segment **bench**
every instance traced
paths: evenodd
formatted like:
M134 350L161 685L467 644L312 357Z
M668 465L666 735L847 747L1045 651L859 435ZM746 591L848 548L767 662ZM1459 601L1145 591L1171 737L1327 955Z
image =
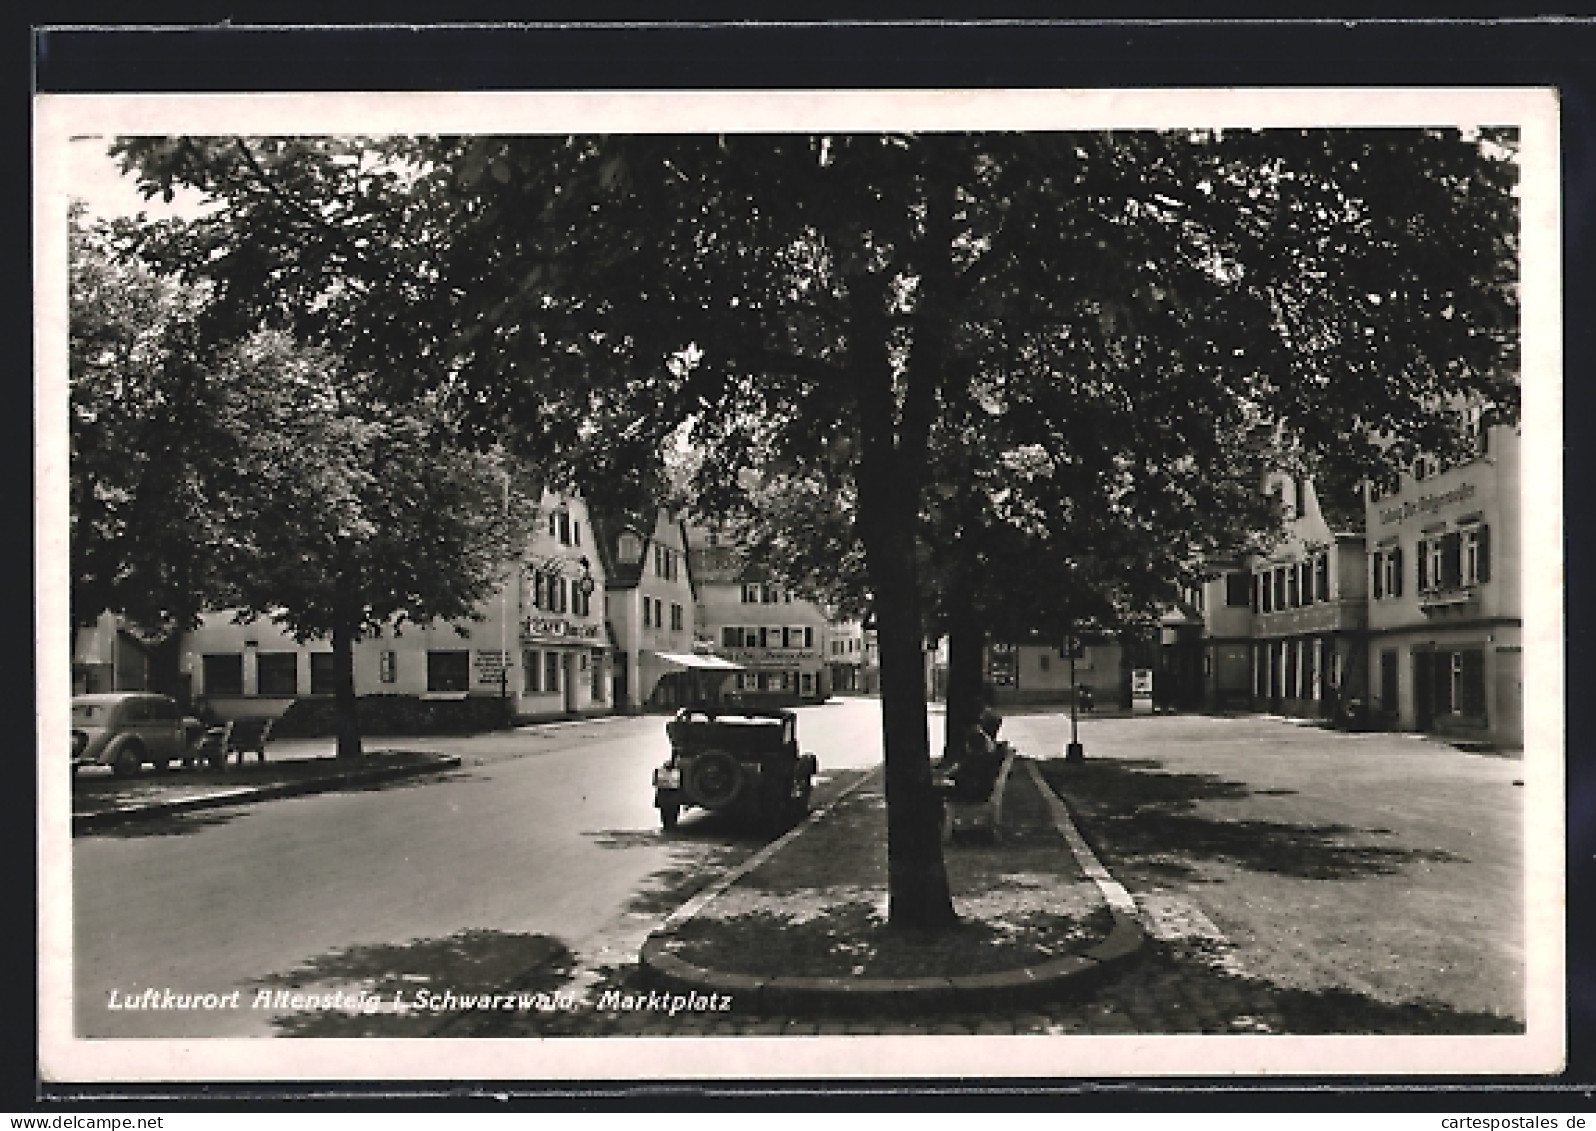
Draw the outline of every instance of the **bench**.
M1003 801L1007 784L1016 756L1016 749L1008 743L1000 743L1005 756L989 797L980 801L963 800L945 797L942 830L942 843L950 843L955 833L976 829L985 829L995 842L1001 840L1001 825Z
M236 753L241 766L247 753L254 753L260 761L266 760L266 747L275 720L270 718L231 720L206 731L196 751L197 759L219 769L225 769L230 755Z

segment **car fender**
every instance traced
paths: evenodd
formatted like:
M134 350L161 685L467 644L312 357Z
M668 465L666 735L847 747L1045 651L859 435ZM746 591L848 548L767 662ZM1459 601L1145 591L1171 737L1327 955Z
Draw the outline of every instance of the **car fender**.
M115 762L120 752L130 743L141 740L137 735L125 732L116 735L100 750L96 758L97 763L103 765L110 765Z

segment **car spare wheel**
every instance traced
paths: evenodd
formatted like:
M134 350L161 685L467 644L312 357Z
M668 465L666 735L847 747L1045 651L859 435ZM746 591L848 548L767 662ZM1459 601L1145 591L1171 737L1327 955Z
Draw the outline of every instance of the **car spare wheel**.
M741 790L743 774L737 760L729 754L721 751L712 751L701 754L694 759L684 778L684 787L691 798L704 807L720 807L730 803Z

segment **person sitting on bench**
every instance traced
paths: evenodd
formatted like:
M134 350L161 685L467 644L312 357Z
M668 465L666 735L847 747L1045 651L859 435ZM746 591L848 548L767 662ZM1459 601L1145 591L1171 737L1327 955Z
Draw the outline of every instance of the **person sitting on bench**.
M979 722L970 724L965 730L963 740L950 754L940 768L941 780L939 787L949 799L964 801L984 801L991 793L1004 760L1004 749L994 740L1002 719L993 712L986 711Z

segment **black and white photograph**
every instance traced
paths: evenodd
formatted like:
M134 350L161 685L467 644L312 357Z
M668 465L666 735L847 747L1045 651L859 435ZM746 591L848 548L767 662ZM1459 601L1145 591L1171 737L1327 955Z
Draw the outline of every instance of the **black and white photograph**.
M1555 1075L1565 1066L1563 618L1558 98L1546 89L1054 90L39 95L35 102L40 1072L52 1082L580 1079Z

